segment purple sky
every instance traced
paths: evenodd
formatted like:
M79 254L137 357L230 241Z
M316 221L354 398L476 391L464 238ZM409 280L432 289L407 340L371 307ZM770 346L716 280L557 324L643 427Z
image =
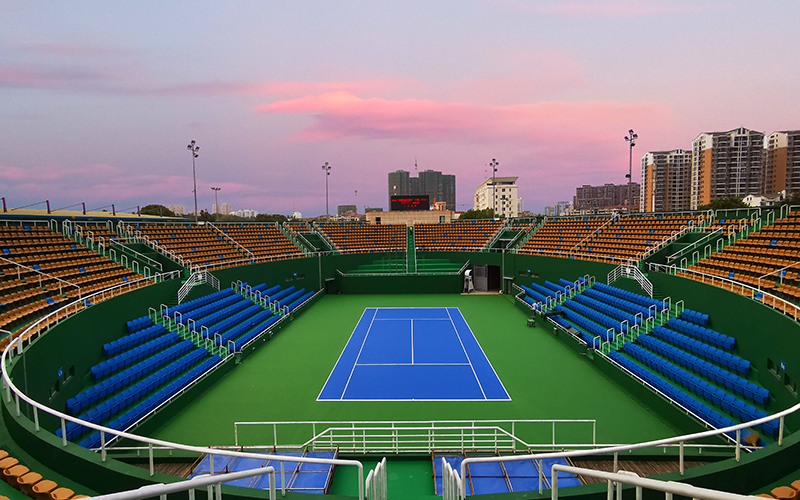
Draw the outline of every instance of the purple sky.
M199 207L209 209L214 199L210 186L221 186L220 202L264 212L289 214L294 208L307 216L325 213L324 161L331 163L330 205L387 206L387 173L398 169L429 168L457 175L458 210L471 208L475 187L485 179L486 165L493 157L500 161L499 175L516 176L526 209L537 212L559 200L571 200L578 184L624 183L628 167L627 130L634 127L640 138L634 152L634 180L638 180L638 159L648 150L688 148L697 133L743 126L766 132L800 128L800 4L796 1L554 1L482 0L426 1L156 2L33 2L0 0L0 193L13 208L49 198L53 209L85 201L90 209L115 203L117 209L154 203L192 207L190 139L201 145L197 169Z

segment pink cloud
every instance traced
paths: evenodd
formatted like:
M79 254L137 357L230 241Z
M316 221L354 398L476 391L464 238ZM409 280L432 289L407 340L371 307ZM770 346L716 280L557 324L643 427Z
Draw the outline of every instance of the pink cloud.
M440 140L471 143L475 141L505 142L510 141L520 144L546 146L554 141L590 143L604 141L609 129L626 130L631 124L643 120L663 120L670 116L670 111L662 105L650 103L587 102L583 103L547 102L501 106L481 106L460 102L440 102L416 99L390 100L379 98L362 99L345 91L274 102L256 107L254 112L269 114L307 114L313 117L312 125L294 135L297 141L314 142L349 137L376 139L390 138Z

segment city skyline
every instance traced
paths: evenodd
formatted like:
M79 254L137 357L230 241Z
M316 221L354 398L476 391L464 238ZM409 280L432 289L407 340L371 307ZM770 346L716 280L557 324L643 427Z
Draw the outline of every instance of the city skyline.
M191 8L163 3L54 5L44 10L33 4L0 0L4 14L0 25L0 186L10 208L49 199L55 207L87 202L87 206L171 204L193 207L191 157L184 147L192 139L201 147L197 161L198 204L212 206L211 186L220 187L228 203L270 213L325 214L325 181L319 165L330 162L330 205L386 206L385 181L388 172L418 168L445 171L458 177L456 210L469 209L475 188L489 176L487 164L495 157L501 165L497 175L519 176L519 194L534 213L571 196L577 186L625 183L629 151L623 137L631 127L640 135L632 155L685 147L703 130L730 130L741 126L766 133L799 128L793 110L800 108L797 56L791 49L800 37L795 27L800 7L789 0L768 3L599 0L436 2L239 4L234 8L204 1Z

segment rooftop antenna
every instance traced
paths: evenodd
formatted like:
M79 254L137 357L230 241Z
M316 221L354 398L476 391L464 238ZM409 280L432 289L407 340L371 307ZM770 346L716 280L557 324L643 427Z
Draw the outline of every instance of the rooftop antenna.
M419 171L418 170L417 160L415 156L415 172Z

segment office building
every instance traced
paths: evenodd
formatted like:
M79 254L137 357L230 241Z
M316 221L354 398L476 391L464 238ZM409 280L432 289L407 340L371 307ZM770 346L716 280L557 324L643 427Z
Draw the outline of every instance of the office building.
M487 179L476 188L474 204L474 210L484 210L488 208L494 209L495 217L500 217L505 218L518 216L519 210L519 200L517 196L517 186L515 183L518 177L497 177Z
M179 206L168 206L167 208L176 215L185 215L187 214L185 206L181 206L177 205Z
M647 152L641 158L641 184L639 204L642 212L659 212L689 210L691 200L691 186L692 152L681 149L676 150Z
M719 198L731 197L742 198L748 195L761 193L764 138L764 133L742 127L730 131L702 133L695 138L692 144L692 175L690 208L694 210Z

